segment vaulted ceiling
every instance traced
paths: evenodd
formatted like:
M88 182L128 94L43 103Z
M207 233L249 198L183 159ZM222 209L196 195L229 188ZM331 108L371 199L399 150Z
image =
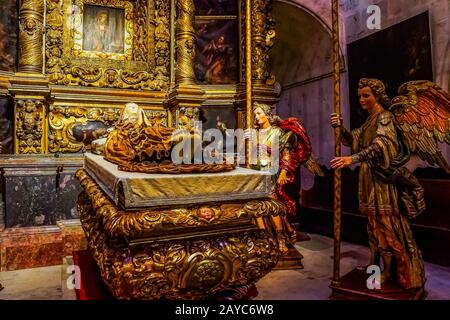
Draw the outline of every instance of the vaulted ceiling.
M332 49L331 36L329 32L318 19L299 7L285 2L278 1L274 1L273 10L273 14L276 21L276 34L275 43L270 54L270 63L272 74L276 75L276 80L284 87L329 73L332 69Z

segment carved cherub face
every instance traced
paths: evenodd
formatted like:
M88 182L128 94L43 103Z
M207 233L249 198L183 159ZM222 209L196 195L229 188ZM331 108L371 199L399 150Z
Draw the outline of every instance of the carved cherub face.
M213 210L211 208L207 207L200 207L198 211L198 215L199 217L204 219L208 221L214 218L215 215Z

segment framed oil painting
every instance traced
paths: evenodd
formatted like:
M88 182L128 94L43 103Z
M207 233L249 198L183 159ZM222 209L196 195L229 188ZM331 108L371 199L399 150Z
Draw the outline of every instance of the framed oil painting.
M73 43L73 52L76 56L85 57L95 57L119 60L132 60L133 27L133 4L131 1L119 0L108 2L109 5L101 5L103 2L96 0L77 0L80 10L80 19L74 24Z
M51 84L75 86L85 86L106 88L139 89L155 91L166 90L169 84L170 68L170 8L165 0L59 0L52 2L52 6L48 6L47 13L45 45L46 73Z
M356 41L348 45L349 90L351 118L351 128L353 129L361 126L367 117L367 113L360 108L357 93L357 86L360 78L378 78L385 83L388 95L392 98L397 95L398 87L405 82L415 80L428 80L433 81L433 72L431 42L428 11L362 39Z
M237 15L238 0L194 0L194 4L196 11L196 15L204 16L207 15Z
M95 51L109 53L113 53L124 54L124 46L125 30L124 26L125 22L125 14L124 9L105 7L90 5L84 5L83 30L83 51Z
M17 5L17 0L0 0L0 9L2 13L0 16L0 70L5 71L14 72L15 70L17 54L17 26L18 22Z
M14 140L13 135L14 127L13 123L14 119L14 108L11 101L4 97L0 97L0 154L14 154Z
M234 19L196 19L195 23L196 41L196 51L195 72L197 81L201 84L232 84L237 82L238 76L238 36L237 21Z

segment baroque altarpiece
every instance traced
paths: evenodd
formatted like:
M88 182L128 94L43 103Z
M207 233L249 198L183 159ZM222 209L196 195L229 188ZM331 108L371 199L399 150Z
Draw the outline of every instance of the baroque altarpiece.
M247 82L251 87L253 102L272 104L276 101L273 78L267 70L269 53L275 33L275 23L271 15L270 0L251 0L251 39L246 39L246 1L165 0L8 0L1 3L2 11L8 13L0 19L0 57L0 92L2 119L2 153L10 155L2 157L5 210L2 219L3 239L2 246L1 270L7 270L57 264L61 257L86 244L77 219L85 211L79 205L88 198L77 199L82 190L74 172L83 167L84 153L90 150L92 141L100 137L118 121L126 103L137 103L154 127L193 127L195 121L201 121L206 129L215 127L219 121L229 128L244 128L246 121L246 98ZM249 268L246 279L239 277L235 264L213 272L218 278L208 279L215 284L230 276L241 286L246 286L249 279L260 278L275 265L277 253L276 246L264 237L259 241L268 265ZM250 203L245 212L283 211L272 204L260 203L256 210ZM78 173L82 188L92 188L89 197L98 193L88 175ZM250 78L246 73L245 47L251 40L252 53ZM242 217L235 217L241 231L256 232ZM189 277L180 280L185 286L200 285L188 276L174 273L171 277ZM122 279L112 285L118 296L125 297L131 293L123 293ZM243 248L238 246L228 257L240 255ZM19 253L26 244L30 260ZM209 292L203 289L203 293L189 293L188 297L199 297ZM172 291L168 296L176 298L181 296ZM247 237L258 237L254 233L241 235ZM218 223L230 220L225 215ZM201 266L196 266L196 273L201 273ZM93 229L86 235L95 237ZM93 206L100 200L92 198ZM232 215L233 208L225 210ZM251 276L251 270L260 270ZM48 252L41 254L44 246ZM212 259L226 259L221 256Z
M96 130L108 127L118 119L119 112L126 102L136 102L143 108L151 121L176 127L181 118L187 117L191 120L210 120L210 107L216 117L222 114L218 108L222 108L229 127L242 127L245 89L245 1L216 1L102 0L39 0L15 1L9 0L2 4L9 17L2 20L2 35L4 43L1 54L8 59L2 60L2 96L13 100L14 118L14 154L72 154L88 150ZM252 73L254 100L261 102L274 102L273 81L267 70L268 55L275 32L268 1L252 1ZM6 30L10 24L19 26L19 30Z

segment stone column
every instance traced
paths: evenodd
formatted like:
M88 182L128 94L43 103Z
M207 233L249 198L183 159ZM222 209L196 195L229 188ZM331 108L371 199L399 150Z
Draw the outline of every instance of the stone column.
M18 64L18 71L28 73L42 73L43 65L43 33L44 27L43 23L44 19L44 0L20 0L19 19L19 50L18 55L19 59Z

